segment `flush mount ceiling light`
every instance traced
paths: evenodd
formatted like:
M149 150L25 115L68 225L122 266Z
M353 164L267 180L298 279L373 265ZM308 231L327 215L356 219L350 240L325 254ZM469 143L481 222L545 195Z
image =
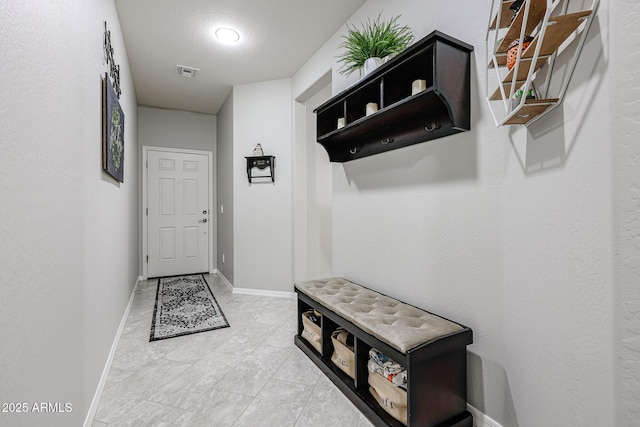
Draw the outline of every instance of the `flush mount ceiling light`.
M217 39L224 43L230 44L238 41L240 37L238 32L230 28L222 27L215 30L215 35Z

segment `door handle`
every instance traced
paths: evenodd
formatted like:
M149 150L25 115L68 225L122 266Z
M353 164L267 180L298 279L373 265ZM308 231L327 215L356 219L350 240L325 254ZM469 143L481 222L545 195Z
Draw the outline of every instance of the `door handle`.
M206 218L201 220L200 219L199 223L206 223L208 220Z

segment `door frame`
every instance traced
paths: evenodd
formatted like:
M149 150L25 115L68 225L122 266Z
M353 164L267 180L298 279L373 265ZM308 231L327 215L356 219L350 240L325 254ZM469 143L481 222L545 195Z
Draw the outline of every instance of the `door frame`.
M169 152L173 153L202 155L207 156L208 164L208 191L209 197L208 210L210 217L208 228L208 242L209 250L208 269L209 273L214 273L214 241L216 237L214 234L215 228L213 222L217 220L217 216L213 210L214 203L213 182L213 152L207 151L150 146L142 146L142 162L141 166L142 174L142 190L141 207L142 229L142 251L141 255L142 273L142 280L148 280L148 217L147 213L148 203L148 155L149 151Z

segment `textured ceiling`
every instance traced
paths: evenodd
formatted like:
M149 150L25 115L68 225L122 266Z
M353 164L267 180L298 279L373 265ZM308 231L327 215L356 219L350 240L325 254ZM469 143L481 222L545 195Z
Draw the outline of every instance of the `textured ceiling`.
M357 0L190 0L115 0L133 76L139 105L216 114L234 85L290 77L314 54L366 0ZM236 29L241 35L240 41L232 45L222 44L213 37L213 31L222 25ZM201 69L195 78L188 79L178 75L175 65L183 65Z

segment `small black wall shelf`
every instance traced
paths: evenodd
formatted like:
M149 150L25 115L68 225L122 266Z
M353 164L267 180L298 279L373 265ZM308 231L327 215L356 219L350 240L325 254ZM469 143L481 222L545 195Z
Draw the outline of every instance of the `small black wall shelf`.
M275 156L250 156L246 157L247 161L247 172L248 180L250 184L253 182L253 179L260 178L270 178L272 183L276 182L275 181ZM269 168L269 175L253 175L254 167L262 171L267 168Z
M470 53L474 47L438 31L434 31L348 89L335 96L315 110L317 114L317 140L327 151L331 162L344 162L450 135L470 129ZM373 112L366 106L373 102L380 108ZM420 86L417 92L413 90L414 85Z

